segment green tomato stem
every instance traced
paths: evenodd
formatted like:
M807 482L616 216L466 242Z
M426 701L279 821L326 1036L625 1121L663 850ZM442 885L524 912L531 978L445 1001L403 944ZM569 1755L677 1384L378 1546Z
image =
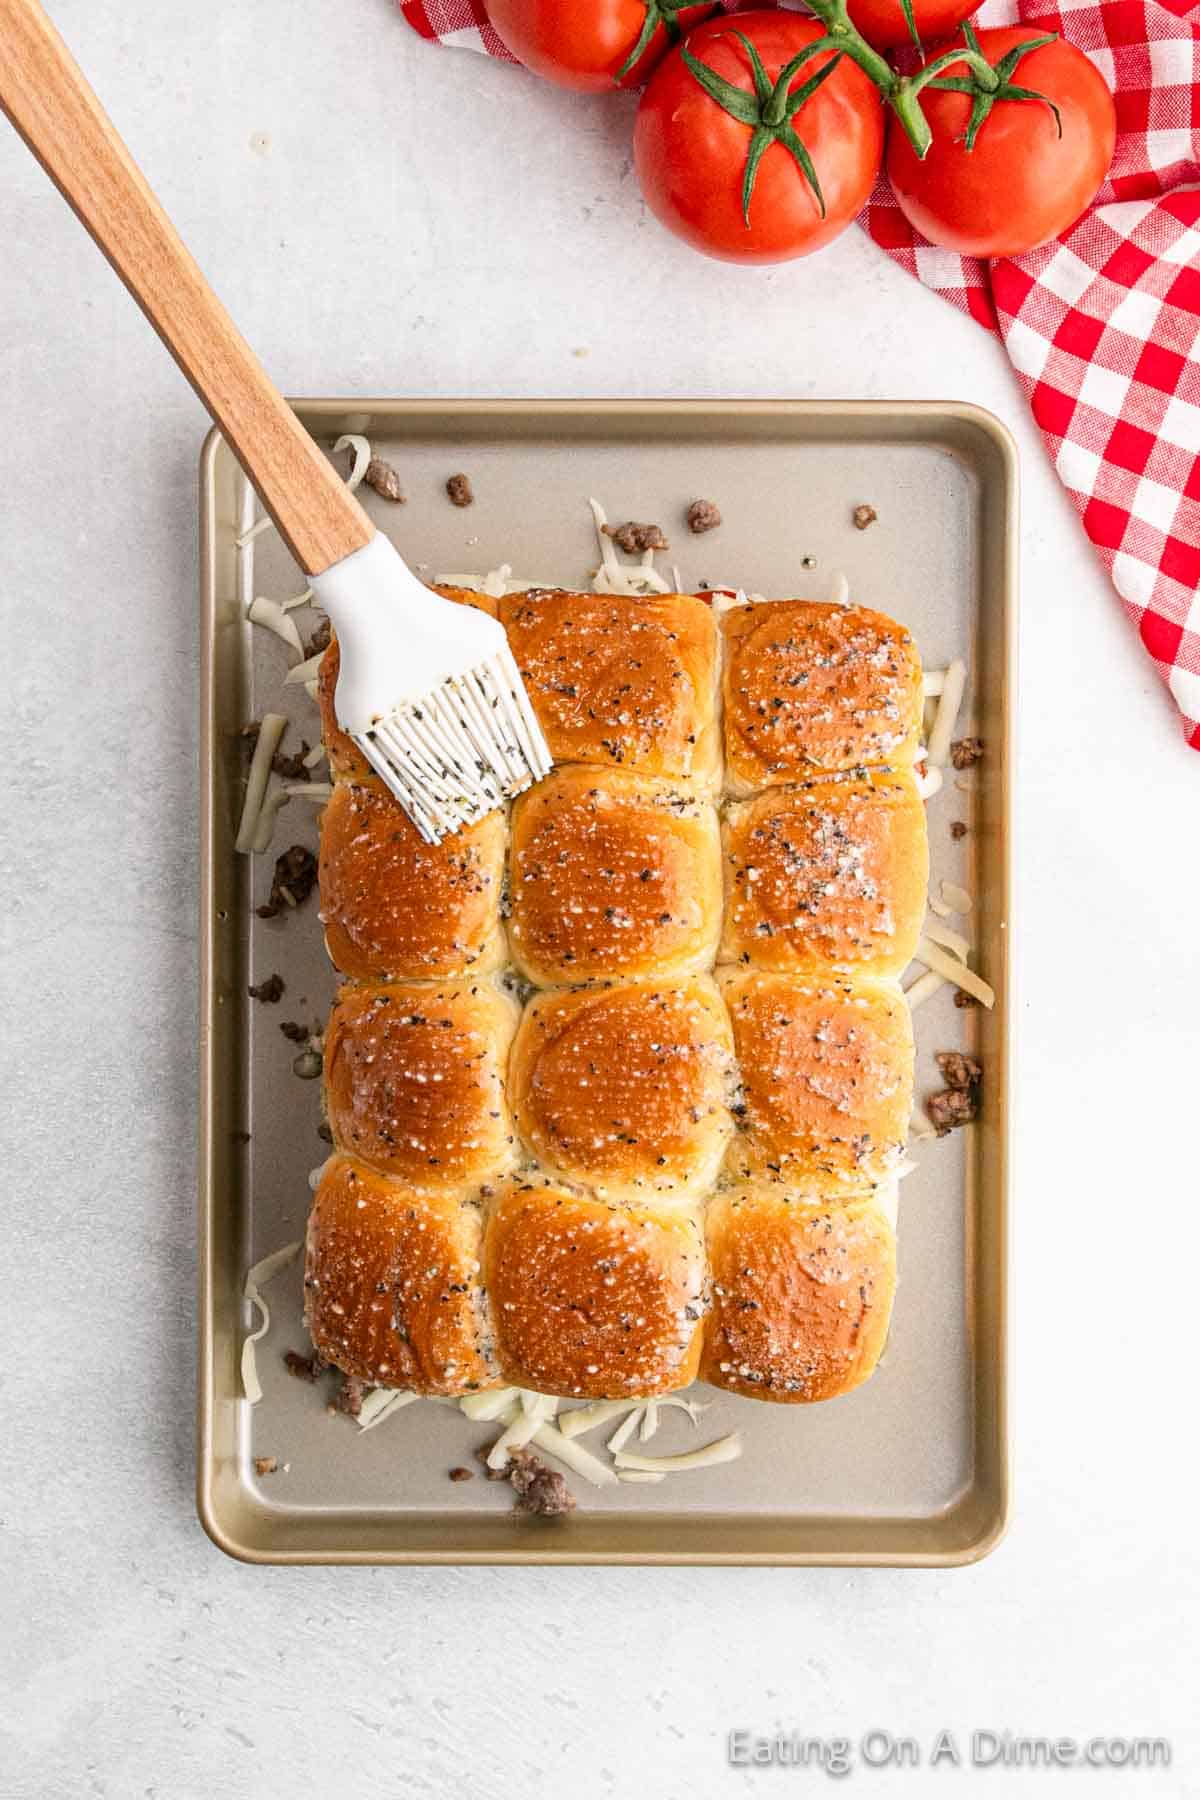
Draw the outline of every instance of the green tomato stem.
M850 20L845 0L806 0L809 8L824 25L830 42L855 62L872 81L885 99L889 99L899 83L899 79L882 54L867 43Z
M924 160L932 143L932 133L915 93L902 81L891 96L889 102L896 118L905 133L918 159Z
M985 92L995 93L1001 85L1001 79L979 51L967 48L949 50L931 61L924 69L900 82L901 86L914 96L947 68L957 63L967 63L978 87Z

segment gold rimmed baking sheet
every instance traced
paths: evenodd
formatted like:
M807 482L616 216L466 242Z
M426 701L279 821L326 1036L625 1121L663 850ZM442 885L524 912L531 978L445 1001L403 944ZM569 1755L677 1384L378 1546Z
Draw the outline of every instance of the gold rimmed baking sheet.
M964 655L971 671L964 725L986 739L986 760L960 783L952 771L930 808L932 874L970 889L975 962L998 992L995 1012L956 1008L946 987L917 1013L918 1094L936 1087L935 1050L970 1046L985 1064L983 1119L969 1130L919 1146L899 1204L900 1281L888 1350L872 1381L844 1399L812 1407L767 1405L705 1390L704 1439L738 1428L746 1443L742 1460L644 1485L595 1490L573 1478L580 1507L565 1521L520 1520L505 1484L446 1479L489 1434L443 1403L413 1404L367 1435L327 1412L317 1391L287 1375L281 1353L305 1347L298 1261L271 1285L272 1328L258 1355L265 1398L252 1410L240 1399L239 1352L249 1321L240 1291L248 1265L304 1233L311 1169L323 1159L316 1083L298 1079L280 1020L319 1021L333 992L314 901L279 922L254 917L279 849L317 842L317 808L297 799L283 811L272 854L249 861L233 851L244 766L239 728L268 710L290 714L289 749L320 730L303 687L284 688L285 646L243 618L249 591L283 600L305 585L272 531L255 539L252 560L235 545L246 518L246 482L215 432L202 454L202 1097L198 1505L206 1530L228 1554L259 1562L662 1562L952 1565L978 1559L1000 1538L1009 1509L1005 1392L1005 1305L1011 1019L1010 796L1015 669L1016 459L1009 435L992 416L964 404L862 402L442 402L332 399L295 402L303 422L326 447L344 432L361 432L400 469L408 503L396 507L361 489L374 518L427 578L510 565L517 576L578 587L596 562L589 494L614 517L661 522L686 589L723 584L772 595L825 598L834 570L846 572L852 596L909 624L928 668ZM712 535L690 538L682 514L694 498L715 500L725 521ZM287 987L277 1007L251 1001L246 988L277 972ZM445 479L468 473L477 501L462 511L447 503ZM673 1413L653 1449L689 1448L691 1427ZM865 502L879 517L858 531L852 509ZM258 1475L259 1456L287 1466Z

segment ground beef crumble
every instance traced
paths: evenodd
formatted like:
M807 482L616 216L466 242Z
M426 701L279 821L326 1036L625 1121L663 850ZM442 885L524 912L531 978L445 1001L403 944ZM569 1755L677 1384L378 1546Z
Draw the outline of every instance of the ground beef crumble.
M459 1483L474 1480L474 1471L459 1464L449 1470L448 1477L452 1482Z
M979 736L962 738L952 743L950 752L952 765L956 771L970 768L980 761L984 753L984 742Z
M254 1465L256 1472L259 1476L265 1476L277 1472L280 1465L276 1456L260 1456L254 1458Z
M657 551L668 550L669 544L660 527L656 524L628 521L616 527L605 525L602 529L626 554L639 554L648 550Z
M860 504L853 509L853 522L856 529L860 531L866 530L869 526L877 520L878 516L876 509L868 504Z
M273 973L258 984L250 985L247 990L249 995L261 1003L268 1004L278 1003L285 991L285 984L279 973Z
M353 1418L359 1417L365 1395L365 1384L358 1378L343 1374L342 1383L335 1402L336 1410Z
M982 1067L976 1059L961 1051L937 1052L936 1061L949 1089L966 1091L982 1079Z
M256 908L257 916L264 919L275 918L286 908L298 907L307 899L316 883L318 870L317 859L313 852L301 846L294 845L284 852L276 861L268 902Z
M469 507L474 501L473 491L469 478L463 473L458 473L449 477L445 484L448 497L453 505L460 508Z
M331 621L327 618L323 618L304 646L306 660L324 652L330 645L332 638L332 632Z
M398 472L390 463L378 457L372 456L368 464L364 479L365 483L384 499L396 503L405 503L405 497Z
M697 499L688 507L686 517L689 530L696 535L702 534L720 526L722 522L722 515L716 504L708 500Z
M287 1040L298 1045L304 1045L308 1043L312 1034L311 1028L295 1021L281 1021L279 1028Z
M285 779L299 781L307 781L311 779L311 774L304 761L311 747L306 740L302 740L300 750L288 756L277 749L272 759L272 771Z
M526 1448L516 1448L510 1452L510 1459L502 1468L496 1469L487 1466L488 1448L482 1448L476 1453L488 1480L508 1481L517 1495L517 1510L532 1515L547 1517L562 1516L575 1510L576 1502L563 1476L550 1468Z
M290 1373L297 1378L313 1384L329 1366L315 1349L308 1355L290 1350L284 1353L284 1363Z
M929 1096L925 1110L939 1138L947 1135L952 1129L973 1121L977 1115L977 1101L970 1091L948 1089Z
M950 834L952 838L957 841L963 839L967 834L968 827L964 821L956 820L950 824Z
M508 1478L517 1496L517 1510L536 1516L547 1517L563 1516L575 1510L576 1502L563 1476L526 1450L513 1450L508 1468Z
M982 1065L974 1058L960 1051L939 1052L935 1058L947 1086L943 1091L931 1095L926 1101L925 1110L939 1137L947 1135L952 1129L973 1121L977 1117L982 1079Z

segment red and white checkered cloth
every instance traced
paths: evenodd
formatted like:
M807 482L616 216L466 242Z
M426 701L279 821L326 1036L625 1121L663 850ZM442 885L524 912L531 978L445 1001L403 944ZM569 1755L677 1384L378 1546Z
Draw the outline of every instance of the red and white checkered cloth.
M936 249L912 231L882 178L860 221L877 244L918 279L999 335L1027 395L1057 470L1137 629L1179 708L1191 746L1200 750L1200 4L1166 0L987 0L977 19L984 26L1020 22L1059 32L1088 55L1116 93L1118 135L1113 169L1089 213L1058 242L1023 257L985 262ZM407 22L426 37L508 58L478 0L398 0Z

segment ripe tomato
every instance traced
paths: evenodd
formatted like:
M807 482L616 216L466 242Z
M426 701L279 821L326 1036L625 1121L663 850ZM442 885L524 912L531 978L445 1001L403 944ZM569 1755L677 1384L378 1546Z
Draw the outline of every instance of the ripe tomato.
M548 81L574 90L599 92L641 85L673 42L716 10L715 0L690 5L684 0L487 0L488 17L506 47L528 68ZM651 35L642 53L624 76L620 72L648 29Z
M1115 144L1115 106L1107 85L1086 55L1061 39L1027 52L1015 67L1013 83L1045 99L998 98L969 150L964 141L973 100L969 94L926 86L918 96L934 138L925 161L918 160L903 132L893 126L887 149L887 171L901 209L912 225L933 243L959 253L987 257L1015 256L1049 242L1073 224L1092 201L1110 166ZM981 52L993 66L1020 44L1042 35L1033 27L982 30L978 35ZM966 71L957 65L944 72L952 78ZM1061 136L1050 104L1059 109Z
M728 261L771 263L806 255L834 239L856 216L871 190L881 159L883 140L882 108L877 88L848 58L841 58L790 121L809 157L823 197L824 211L796 155L782 141L765 141L747 208L742 187L756 127L731 113L707 92L685 61L688 56L746 96L741 108L753 111L757 96L753 62L738 33L753 44L771 86L794 57L825 34L816 21L788 11L753 11L703 23L659 65L641 100L634 135L635 164L646 203L666 227L709 255ZM787 83L792 96L835 60L835 52L812 57Z
M851 21L871 45L880 49L899 48L913 42L901 0L848 0L848 10ZM924 45L951 37L963 21L977 11L983 0L910 0L918 35Z

